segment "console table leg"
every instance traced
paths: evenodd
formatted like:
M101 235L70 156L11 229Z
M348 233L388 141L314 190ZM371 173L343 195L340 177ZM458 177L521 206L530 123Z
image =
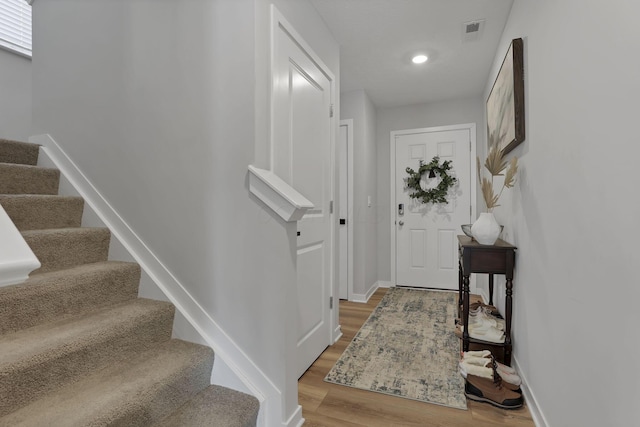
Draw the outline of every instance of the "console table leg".
M458 312L458 316L460 316L460 307L463 303L462 299L463 283L463 278L462 265L460 261L459 262L459 275L458 280L459 278L459 284L458 282L459 287Z
M463 322L464 330L462 335L463 337L463 351L469 351L469 333L468 329L469 319L469 297L470 289L469 285L470 281L469 279L469 275L463 275Z
M511 278L507 278L506 283L506 303L505 309L506 313L505 324L505 364L509 366L511 365L511 349L512 345L511 334L512 307L513 282Z
M489 305L493 305L493 301L494 285L494 276L493 274L489 274Z

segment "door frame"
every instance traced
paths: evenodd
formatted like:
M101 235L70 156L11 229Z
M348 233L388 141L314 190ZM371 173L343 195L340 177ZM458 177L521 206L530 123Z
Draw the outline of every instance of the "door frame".
M390 136L390 223L391 267L391 286L395 287L397 283L396 248L396 208L395 204L396 196L396 185L395 181L396 173L396 137L398 136L422 133L440 132L460 130L469 130L470 138L470 188L471 218L476 218L477 192L477 183L475 179L477 175L476 156L476 123L467 123L454 125L423 128L410 129L391 131ZM472 288L475 289L475 281L472 281Z
M353 119L344 119L339 121L339 126L347 126L347 184L347 243L347 300L351 301L353 290L353 243L354 239L353 214L354 210L353 199L353 184L354 180L353 173ZM342 154L342 151L336 148L336 152ZM343 186L342 181L338 185ZM336 238L336 242L339 242L339 238ZM340 262L343 260L340 257Z

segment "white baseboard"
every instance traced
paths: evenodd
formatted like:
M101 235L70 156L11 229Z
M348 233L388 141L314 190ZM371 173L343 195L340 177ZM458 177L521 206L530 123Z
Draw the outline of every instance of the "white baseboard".
M334 330L332 336L332 344L336 343L343 335L342 330L341 332L341 327L339 324Z
M217 360L221 359L231 372L260 402L261 407L258 422L259 427L283 424L284 415L282 411L283 396L281 392L252 360L244 352L189 293L181 283L153 253L93 185L50 135L45 134L31 137L28 141L41 145L45 153L84 200L87 206L92 209L103 223L110 229L112 234L127 250L144 271L184 317L202 337L208 346L214 350ZM301 420L301 407L288 419L299 425L296 415L299 411Z
M516 357L513 354L513 363L516 370L522 381L521 388L529 411L536 427L548 427L549 424L543 414L532 390L529 388L527 378L523 375L523 371L520 367Z
M353 302L366 303L375 292L378 288L378 283L380 282L375 282L366 294L352 294L350 299L349 300Z
M366 294L352 294L349 300L352 302L367 303L371 297L375 292L379 288L388 288L396 286L392 282L388 281L376 281Z
M302 424L303 426L305 420L302 416L302 406L298 405L297 409L294 412L290 418L286 421L282 423L282 427L302 427Z

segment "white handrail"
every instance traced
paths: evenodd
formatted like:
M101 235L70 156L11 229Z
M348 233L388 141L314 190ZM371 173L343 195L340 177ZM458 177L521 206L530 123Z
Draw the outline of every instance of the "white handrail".
M32 251L15 225L11 220L2 206L0 204L0 286L4 286L21 283L25 281L30 273L41 266L39 261Z

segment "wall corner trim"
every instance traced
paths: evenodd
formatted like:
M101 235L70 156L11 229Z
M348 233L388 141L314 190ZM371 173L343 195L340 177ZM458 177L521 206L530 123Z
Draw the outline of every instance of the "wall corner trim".
M287 222L297 221L301 219L308 210L314 207L313 203L306 198L278 176L274 172L258 168L249 164L249 186L250 192L256 196Z
M537 400L534 395L533 391L530 388L527 379L523 373L515 354L513 357L514 367L518 373L522 380L522 389L526 404L536 427L548 427L549 425L541 410Z

